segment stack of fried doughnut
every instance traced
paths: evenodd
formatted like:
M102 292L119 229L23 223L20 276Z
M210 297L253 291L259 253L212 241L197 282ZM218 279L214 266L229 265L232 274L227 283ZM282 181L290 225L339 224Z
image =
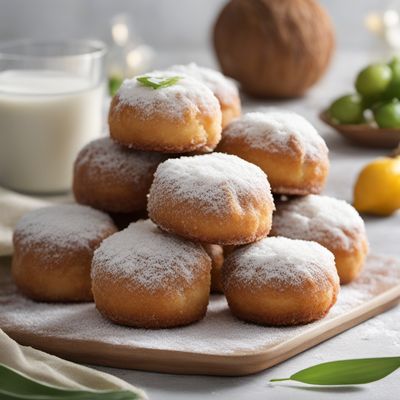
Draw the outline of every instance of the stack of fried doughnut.
M285 111L271 110L240 115L241 107L237 88L220 73L191 64L174 66L165 71L157 71L125 81L111 103L109 114L110 135L87 144L78 154L74 167L73 193L78 204L52 207L30 213L21 219L14 234L13 274L17 285L26 296L41 301L94 301L99 312L115 323L141 328L167 328L190 324L201 319L206 313L210 292L223 293L234 316L249 322L270 325L293 325L307 323L323 317L334 304L339 292L339 277L343 284L356 278L368 250L363 222L349 204L319 195L326 181L329 165L327 146L312 125L299 115ZM286 202L278 201L276 213L273 196L288 196Z
M342 284L349 283L359 275L368 251L368 244L363 221L355 209L348 203L329 197L320 195L326 181L329 167L328 150L324 141L311 124L300 115L284 110L268 109L263 112L251 112L236 119L223 130L222 138L216 150L236 155L259 166L268 176L272 191L278 200L273 220L271 235L318 242L334 254L337 270Z

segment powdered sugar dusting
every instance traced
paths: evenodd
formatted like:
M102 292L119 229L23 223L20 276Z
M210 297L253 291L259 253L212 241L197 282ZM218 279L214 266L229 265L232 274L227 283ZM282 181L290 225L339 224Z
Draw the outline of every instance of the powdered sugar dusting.
M106 276L116 280L122 278L148 290L164 289L174 285L174 282L183 280L188 286L194 282L204 267L204 259L208 258L202 246L179 237L162 232L159 228L150 221L146 220L130 224L126 229L111 236L102 242L99 248L95 251L92 264L92 278Z
M233 317L228 308L225 298L221 295L212 296L205 319L190 326L171 329L155 330L137 329L115 325L104 318L97 312L93 303L73 304L56 304L36 303L21 296L17 291L11 279L8 268L0 268L0 326L6 331L30 332L38 336L49 336L61 339L79 339L99 342L108 344L130 346L134 352L135 348L156 349L194 352L198 354L215 354L228 355L238 351L249 352L260 351L303 335L309 339L315 328L323 326L330 329L327 325L373 300L378 295L400 284L400 261L386 257L370 256L360 277L349 285L343 286L338 298L338 302L334 305L327 316L321 320L307 325L294 327L265 327L242 322Z
M170 86L157 89L145 86L138 82L136 78L125 80L122 84L117 94L120 104L130 105L140 111L142 118L150 118L156 115L162 114L166 119L175 120L182 120L186 114L193 111L208 115L221 117L221 112L219 102L210 89L200 81L182 74L178 82ZM157 77L165 77L165 78L177 76L177 72L165 71L154 71L146 75Z
M313 282L317 287L322 288L334 281L339 282L333 254L322 246L315 242L288 239L281 237L270 237L240 248L227 257L224 265L227 288L231 285L246 285L256 288L267 284L279 288L286 288L290 286L300 286L308 281Z
M293 140L302 152L305 159L320 159L327 156L328 149L323 139L316 130L306 119L299 115L289 111L273 109L265 112L254 112L248 113L237 119L227 126L223 132L223 139L240 138L245 141L248 145L255 149L265 150L269 152L293 154L295 151L293 145Z
M187 75L199 80L207 86L224 105L232 105L239 97L239 93L237 87L233 81L218 71L209 68L201 67L194 63L192 63L185 65L175 65L170 67L169 70L178 73Z
M295 239L312 240L330 243L332 247L343 248L349 250L354 246L354 237L360 235L365 236L365 227L364 222L356 210L351 205L344 201L332 197L316 195L309 195L277 204L277 210L273 217L272 235L283 236Z
M89 176L107 175L121 182L137 184L146 176L154 171L159 163L165 159L164 155L154 152L135 151L122 146L116 143L110 137L105 137L93 141L88 144L80 151L75 164L75 169L86 167Z
M182 157L178 159L170 159L159 165L154 177L154 181L149 192L148 209L150 213L153 208L162 207L165 196L175 198L178 203L182 201L192 203L196 208L200 207L204 213L225 213L228 206L234 198L239 206L250 198L256 198L261 202L273 203L269 182L264 172L257 166L232 155L228 155L220 153L211 154L189 157Z
M93 247L93 242L102 238L105 232L109 232L114 226L113 222L107 214L86 206L73 204L69 205L58 205L37 209L26 214L20 219L15 228L14 235L22 245L18 251L41 251L43 257L50 257L55 260L59 255L59 251L72 250L85 248L90 249Z

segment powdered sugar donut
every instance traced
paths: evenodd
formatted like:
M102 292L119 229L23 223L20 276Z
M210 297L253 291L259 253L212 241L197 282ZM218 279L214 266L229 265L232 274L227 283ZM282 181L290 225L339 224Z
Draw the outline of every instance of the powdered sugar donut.
M110 136L122 144L136 149L172 153L183 153L195 151L209 152L215 148L221 137L221 109L218 101L209 88L199 81L184 74L180 75L169 71L156 71L144 76L124 81L121 87L111 103L109 115Z
M164 230L192 239L208 243L219 244L242 244L252 242L266 236L270 230L274 205L267 177L260 168L235 156L218 153L170 159L160 164L154 176L154 180L149 192L148 207L149 217Z
M316 241L331 251L335 256L336 265L341 283L349 283L359 275L365 260L368 250L368 244L364 222L356 210L345 201L326 196L310 195L279 203L273 219L272 235L290 237L288 238Z
M95 252L92 265L93 293L97 309L105 316L116 323L145 328L164 328L185 325L201 319L205 315L209 299L211 260L201 245L160 231L150 220L134 222L126 229L106 239Z
M90 269L93 253L103 239L116 232L117 229L108 215L86 206L74 205L58 205L42 208L25 214L16 225L13 238L14 252L12 263L12 273L17 286L25 295L35 300L46 301L87 301L92 300Z
M146 210L147 195L153 179L153 175L159 163L167 158L160 153L136 151L125 148L107 137L92 141L83 148L78 155L74 165L74 171L73 190L76 201L81 204L88 205L101 210L114 213L134 213Z
M259 166L267 175L274 193L294 195L304 195L312 193L320 193L325 183L329 169L328 150L324 141L312 125L300 115L286 111L271 110L266 112L257 112L249 113L231 123L224 129L221 142L216 150L236 155Z
M221 272L224 260L224 250L222 246L211 244L204 243L203 246L207 253L211 259L212 264L211 273L211 293L223 293L222 284L222 279Z
M222 126L223 128L236 118L241 115L241 103L237 87L233 81L218 71L211 69L199 66L194 63L191 63L187 65L175 65L169 68L169 70L179 73L185 74L199 80L207 86L212 91L219 101L222 113Z
M336 302L340 287L333 254L325 248L315 242L295 240L281 237L264 239L236 250L226 258L222 271L224 292L231 310L234 315L243 320L260 324L273 325L293 325L307 323L322 318Z

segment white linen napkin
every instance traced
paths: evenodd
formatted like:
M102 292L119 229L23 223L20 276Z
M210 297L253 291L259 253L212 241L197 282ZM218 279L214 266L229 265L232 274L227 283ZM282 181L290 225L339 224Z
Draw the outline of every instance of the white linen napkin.
M30 347L20 345L9 337L0 329L0 363L9 367L21 373L26 376L42 383L66 389L87 390L129 390L137 394L139 399L147 399L146 394L141 390L114 376L83 366L70 362Z

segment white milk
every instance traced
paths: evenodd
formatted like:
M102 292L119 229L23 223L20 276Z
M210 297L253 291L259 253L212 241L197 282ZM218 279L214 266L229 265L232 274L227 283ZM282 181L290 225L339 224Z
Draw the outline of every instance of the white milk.
M90 88L87 80L61 72L47 70L8 70L0 73L0 185L24 192L45 193L66 191L71 187L73 163L78 151L89 141L100 135L102 120L101 113L103 97L103 87Z

